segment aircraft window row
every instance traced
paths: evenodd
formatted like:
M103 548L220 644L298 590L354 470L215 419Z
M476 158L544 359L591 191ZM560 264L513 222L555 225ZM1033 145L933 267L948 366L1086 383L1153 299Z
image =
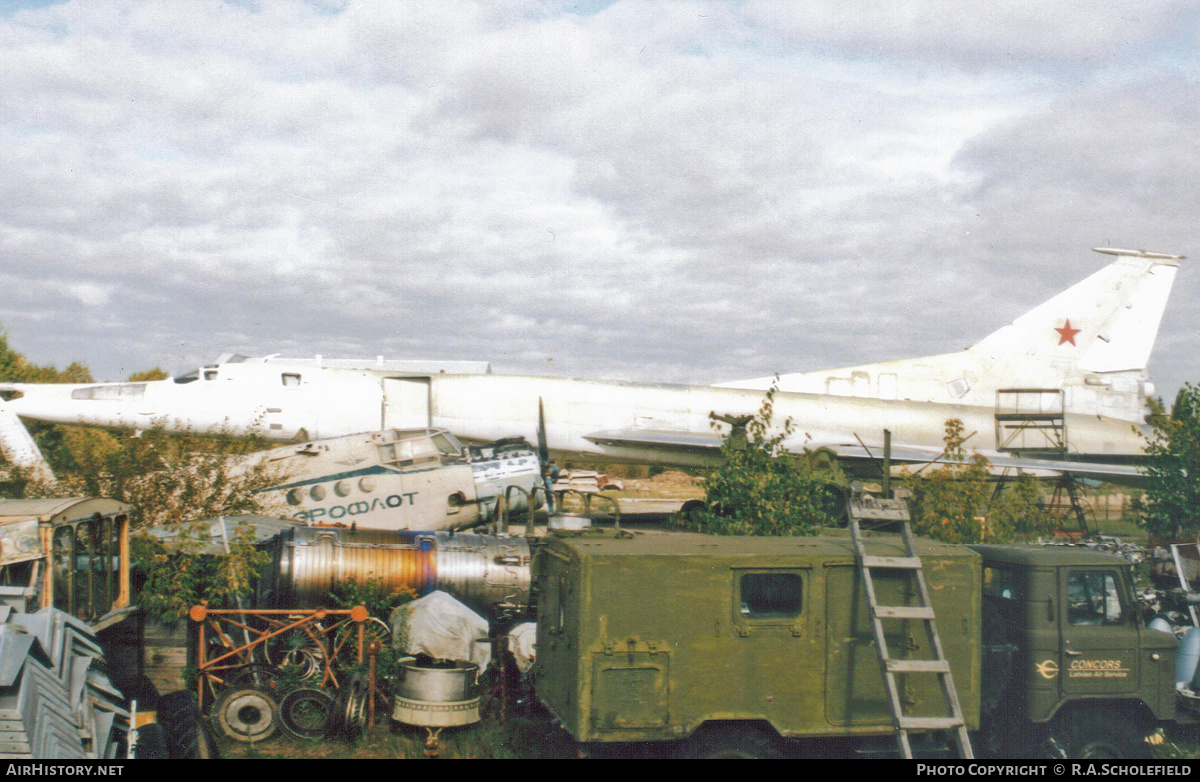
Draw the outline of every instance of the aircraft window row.
M870 373L859 371L854 371L849 378L845 377L827 377L826 382L826 392L831 395L852 397L869 398L875 397L880 399L893 400L897 398L898 384L897 375L893 373L881 373L877 379L877 388L873 394L872 389L872 379Z
M71 398L79 400L105 400L109 401L123 399L136 398L144 396L146 386L145 382L128 384L101 386L96 386L74 389L71 393Z
M314 501L322 501L328 496L328 492L324 485L316 484L306 490L299 487L295 487L289 490L285 495L286 502L290 505L297 506L302 503L306 494ZM339 497L346 497L350 495L354 486L354 482L344 480L334 483L333 492ZM362 477L357 482L357 487L363 493L372 493L376 488L376 481L370 477Z

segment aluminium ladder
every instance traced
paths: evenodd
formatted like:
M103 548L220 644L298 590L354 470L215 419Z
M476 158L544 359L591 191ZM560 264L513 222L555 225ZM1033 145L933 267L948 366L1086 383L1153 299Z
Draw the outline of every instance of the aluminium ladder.
M949 664L944 654L920 559L915 550L909 521L903 521L902 533L906 552L904 557L867 556L858 520L852 512L849 525L869 607L877 651L900 750L904 758L913 759L908 731L952 731L960 758L973 758L973 753ZM896 679L901 674L932 674L938 677L949 713L947 717L912 717L903 715ZM931 660L895 660L891 658L883 628L883 620L917 620L925 625L934 655ZM871 569L894 569L910 571L916 583L919 606L880 606L877 601Z

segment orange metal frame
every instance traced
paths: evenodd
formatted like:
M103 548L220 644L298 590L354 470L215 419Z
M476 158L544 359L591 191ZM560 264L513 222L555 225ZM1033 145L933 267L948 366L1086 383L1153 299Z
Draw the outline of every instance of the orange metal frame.
M339 683L332 667L332 662L350 638L349 633L337 641L336 632L352 623L357 624L357 663L364 661L364 623L369 614L363 604L350 609L210 609L203 603L189 609L189 618L198 625L198 700L204 708L206 688L214 693L228 683L224 677L230 671L254 664L254 651L270 640L293 631L303 632L321 652L322 674L320 685L338 687ZM209 629L226 651L208 660L207 635ZM238 632L245 633L248 641L239 645L231 636ZM321 623L329 617L341 617L327 626ZM375 684L373 674L369 686L374 693ZM327 641L336 641L331 648Z

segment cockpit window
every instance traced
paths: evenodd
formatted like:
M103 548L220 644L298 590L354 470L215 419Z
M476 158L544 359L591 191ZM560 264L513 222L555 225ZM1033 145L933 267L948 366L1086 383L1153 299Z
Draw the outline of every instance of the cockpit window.
M213 369L209 370L204 370L204 380L209 381L217 379L218 375L218 370Z
M436 433L431 435L432 441L440 453L448 455L459 455L461 452L461 447L454 438L447 433Z
M142 397L145 391L146 383L134 383L132 384L108 385L94 386L75 389L71 392L71 399L92 400L113 400Z
M199 377L197 369L190 372L173 378L173 382L177 384L184 384L197 381Z
M301 375L297 373L281 373L281 380L283 387L298 387L301 383Z

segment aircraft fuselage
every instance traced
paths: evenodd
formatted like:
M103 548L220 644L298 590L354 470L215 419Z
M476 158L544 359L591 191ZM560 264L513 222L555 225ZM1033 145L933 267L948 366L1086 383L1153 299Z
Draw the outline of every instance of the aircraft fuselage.
M430 426L445 429L468 441L487 441L516 435L536 440L538 401L544 404L548 444L553 454L598 460L702 466L716 458L710 413L749 415L758 412L765 396L762 390L485 374L408 376L372 371L237 364L204 369L197 379L182 383L170 380L135 383L19 387L25 395L8 403L19 416L60 423L206 433L257 434L269 440L300 441L388 429ZM896 441L940 450L947 419L962 419L970 449L997 450L995 408L972 405L781 392L775 398L774 421L778 427L789 417L797 424L789 444L795 451L805 444L878 444L886 428ZM1144 442L1130 421L1068 412L1064 417L1068 452L1074 457L1109 462L1140 457Z

